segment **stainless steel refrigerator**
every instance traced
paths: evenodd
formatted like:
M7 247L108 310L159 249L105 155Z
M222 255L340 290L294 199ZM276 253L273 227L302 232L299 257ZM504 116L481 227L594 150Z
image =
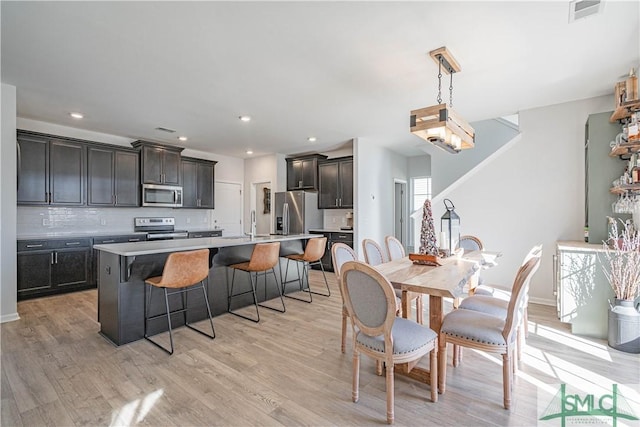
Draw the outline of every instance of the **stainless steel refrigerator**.
M275 224L274 229L276 234L297 234L308 233L310 229L318 228L322 228L323 222L323 212L318 207L317 193L302 191L275 192L275 201L274 205L275 213Z

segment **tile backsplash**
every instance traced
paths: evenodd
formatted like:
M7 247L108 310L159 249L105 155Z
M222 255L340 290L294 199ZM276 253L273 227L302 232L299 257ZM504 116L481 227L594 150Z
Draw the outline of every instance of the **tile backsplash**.
M347 225L346 213L354 211L350 209L324 209L324 229L341 229L339 228Z
M201 229L214 229L213 210L183 209L159 208L104 208L82 207L40 207L18 206L17 211L17 235L33 235L49 233L128 233L133 232L134 217L174 217L176 221L176 229L196 230Z

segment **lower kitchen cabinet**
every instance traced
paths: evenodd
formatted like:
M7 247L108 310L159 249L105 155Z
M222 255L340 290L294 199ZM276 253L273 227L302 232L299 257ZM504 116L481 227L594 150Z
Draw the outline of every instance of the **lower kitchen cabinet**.
M143 233L139 234L122 235L93 237L93 245L101 244L122 243L133 242L146 241L146 234ZM92 250L92 263L91 282L90 282L93 287L97 286L98 266L98 250Z
M310 231L311 234L315 234L324 235L327 239L327 243L325 253L321 260L322 266L325 271L333 271L332 259L331 254L331 248L334 243L342 243L346 244L353 249L353 233L339 232L318 232ZM311 268L319 270L321 266L315 265Z
M60 293L92 287L90 282L91 272L91 238L81 238L78 239L24 240L17 241L17 282L18 300L23 299Z

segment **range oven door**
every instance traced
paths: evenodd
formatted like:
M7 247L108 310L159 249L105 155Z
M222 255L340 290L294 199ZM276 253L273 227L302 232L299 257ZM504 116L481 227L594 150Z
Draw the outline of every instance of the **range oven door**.
M173 186L150 184L142 184L142 206L171 207L182 207L182 187L177 186Z

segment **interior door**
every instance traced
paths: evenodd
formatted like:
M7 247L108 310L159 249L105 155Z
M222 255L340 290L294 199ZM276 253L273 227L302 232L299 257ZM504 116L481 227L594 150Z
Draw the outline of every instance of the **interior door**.
M216 180L215 187L215 205L214 218L216 218L216 225L223 229L223 236L243 235L242 212L242 185L238 183L220 182Z
M405 225L406 221L405 219L407 212L406 189L406 183L396 181L394 185L394 236L401 241L404 246L406 246L406 229Z

